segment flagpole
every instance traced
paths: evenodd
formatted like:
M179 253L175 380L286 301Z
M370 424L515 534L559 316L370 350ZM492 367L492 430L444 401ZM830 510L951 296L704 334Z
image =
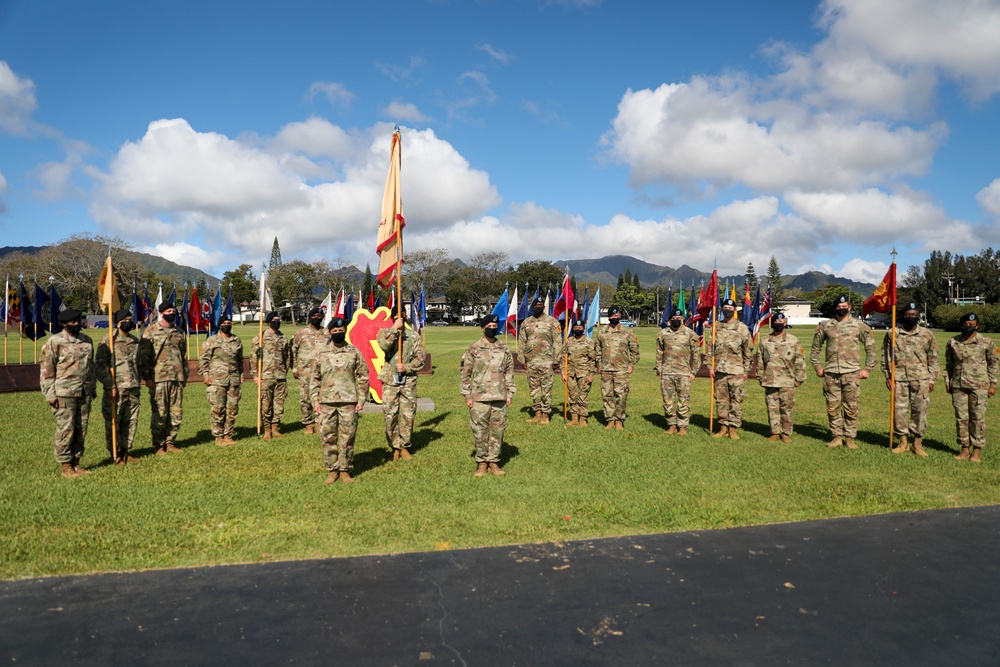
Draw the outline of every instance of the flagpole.
M7 365L8 361L8 341L7 336L9 325L9 273L6 279L4 295L4 365Z
M263 345L263 323L266 288L266 274L262 271L260 284L259 307L259 323L258 346L262 351ZM261 436L262 428L261 391L262 361L262 355L257 357L257 375L256 379L257 389L257 434Z
M569 266L567 264L566 271L565 285L563 290L564 308L565 319L563 328L564 358L564 368L568 370L568 351L566 347L568 329L570 328L570 305L568 301L568 294L570 282ZM564 429L568 422L568 382L564 381Z
M890 335L891 335L890 352L890 396L889 419L889 446L892 450L894 440L895 396L895 373L896 367L895 363L896 345L896 323L897 307L895 293L889 295L892 299L892 316ZM893 247L893 277L895 282L895 259L896 251ZM895 285L892 290L895 292Z
M714 396L715 378L716 356L716 338L717 324L716 317L717 303L718 299L716 298L713 304L711 319L712 319L711 366L710 381L710 408L709 431L712 434L713 428L714 413L715 403Z

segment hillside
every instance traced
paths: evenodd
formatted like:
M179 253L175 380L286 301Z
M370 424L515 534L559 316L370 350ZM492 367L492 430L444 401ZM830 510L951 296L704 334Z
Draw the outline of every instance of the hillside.
M175 275L179 281L188 281L194 283L201 279L214 285L219 283L220 279L196 268L178 264L159 256L133 251L125 251L125 256L130 260L135 262L146 269L163 276ZM38 246L5 246L0 248L0 259L9 253L18 252L33 255L43 249Z

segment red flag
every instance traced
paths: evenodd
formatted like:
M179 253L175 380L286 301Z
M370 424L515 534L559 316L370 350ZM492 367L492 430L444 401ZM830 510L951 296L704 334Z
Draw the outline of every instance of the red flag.
M196 333L209 330L203 318L202 308L197 293L197 288L192 289L192 298L188 310L188 320L191 331Z
M375 309L375 298L373 290L371 290L366 305L368 311L371 312Z
M883 280L878 286L871 297L864 301L862 308L862 317L869 313L876 312L884 313L890 311L897 302L896 265L893 261Z
M697 308L698 314L700 318L703 322L709 322L713 310L717 305L719 297L717 270L713 270L712 276L707 287L701 291Z
M568 272L564 278L564 282L561 295L554 307L553 316L557 319L561 319L560 316L565 317L565 313L569 312L572 316L574 310L575 298L570 280Z

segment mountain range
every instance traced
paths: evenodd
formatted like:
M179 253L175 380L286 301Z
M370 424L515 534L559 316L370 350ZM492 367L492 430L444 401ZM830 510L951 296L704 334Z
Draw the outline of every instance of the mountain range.
M125 251L125 255L132 261L148 270L162 276L175 276L180 281L187 281L193 284L200 280L205 280L208 284L217 285L221 279L196 268L178 264L159 256L135 251ZM16 252L32 255L40 251L44 247L34 246L5 246L0 248L0 257Z

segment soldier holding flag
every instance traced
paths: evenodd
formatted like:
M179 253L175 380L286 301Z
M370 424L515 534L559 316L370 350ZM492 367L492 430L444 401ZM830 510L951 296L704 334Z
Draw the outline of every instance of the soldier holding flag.
M888 335L883 339L881 369L886 378L887 388L894 392L894 428L899 444L891 450L895 455L911 451L922 458L928 455L921 445L927 426L927 415L935 381L939 373L937 343L932 333L927 329L919 326L920 310L916 303L909 303L904 308L900 322L902 326L895 331L895 349L893 349L893 336Z
M139 340L130 333L135 327L134 315L127 309L122 309L114 314L113 350L108 338L102 338L97 348L95 363L97 378L103 385L102 412L105 422L106 447L117 465L136 461L129 455L137 428L140 403L141 384L139 364Z

